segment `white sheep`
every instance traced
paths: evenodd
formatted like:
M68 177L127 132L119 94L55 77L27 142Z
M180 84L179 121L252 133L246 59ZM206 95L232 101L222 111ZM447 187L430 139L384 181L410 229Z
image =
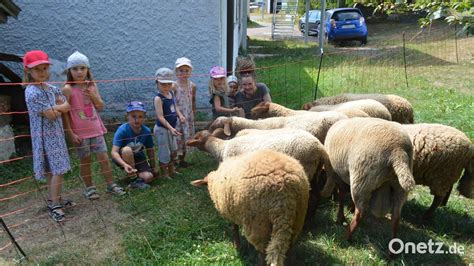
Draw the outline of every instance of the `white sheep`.
M319 140L308 132L302 130L282 128L284 129L264 130L259 130L253 129L240 131L236 137L228 140L223 140L214 135L220 135L218 128L211 134L208 130L199 131L190 139L186 143L187 146L195 147L202 151L208 152L218 160L223 161L231 157L257 150L266 149L270 149L284 153L296 159L302 164L309 179L311 181L316 172L324 165L328 168L330 168L328 157L324 147Z
M329 128L336 122L342 119L346 119L348 117L341 113L327 111L329 112L321 112L317 115L313 114L301 115L286 117L276 117L258 120L253 120L237 117L217 117L210 126L208 130L213 131L217 128L224 128L225 134L229 136L238 132L244 129L269 129L288 128L305 130L310 133L323 143Z
M464 168L464 175L459 183L458 190L465 197L472 198L472 188L474 181L472 173L472 166L474 162L474 148L469 138L462 132L452 127L439 124L414 124L412 125L403 125L403 129L408 133L412 142L414 148L413 161L413 173L416 183L428 186L434 198L431 206L423 216L423 220L426 221L432 218L433 214L437 207L441 204L445 205L449 198L452 187L459 178Z
M356 100L367 99L372 99L377 101L383 104L389 111L392 117L392 121L398 122L404 124L410 124L414 122L414 117L413 110L412 106L408 100L402 97L395 95L371 94L340 94L335 96L329 97L324 97L303 105L303 109L308 110L314 106L323 105L333 105Z
M413 147L409 137L400 124L375 118L352 118L336 122L328 132L325 145L335 175L331 176L328 173L328 180L321 196L329 196L334 187L333 183L335 179L350 185L351 195L355 205L355 212L354 217L348 229L347 238L350 239L361 219L368 211L377 216L384 215L386 210L374 209L369 208L382 201L375 201L371 198L376 196L390 199L381 202L391 202L392 218L392 236L396 237L402 207L407 197L408 191L414 187L415 183L412 173ZM342 202L340 202L338 221L343 220ZM340 201L343 197L344 185L339 185L341 194Z
M204 179L191 182L197 186L207 184L210 196L218 212L226 219L243 227L243 233L246 238L256 249L260 254L260 259L266 253L266 262L271 265L284 265L286 254L290 247L296 240L302 229L305 218L309 192L309 185L303 167L294 159L284 154L269 150L261 150L228 159L221 163L216 171L212 171ZM238 234L234 232L234 242L239 248Z
M360 100L356 100L333 105L318 105L313 107L308 111L314 111L318 112L325 111L336 111L341 112L347 115L354 111L362 111L370 117L379 118L391 121L392 117L390 113L386 107L378 101L370 99L364 99Z
M311 114L320 110L308 110L310 111L302 110L294 110L275 103L269 102L262 102L257 105L251 109L251 115L252 119L256 119L274 117L279 117L284 116L282 117L290 116L306 114ZM332 110L342 113L348 117L370 117L367 113L359 109L351 108L353 109L346 108L342 108L339 110ZM381 106L386 109L383 105Z

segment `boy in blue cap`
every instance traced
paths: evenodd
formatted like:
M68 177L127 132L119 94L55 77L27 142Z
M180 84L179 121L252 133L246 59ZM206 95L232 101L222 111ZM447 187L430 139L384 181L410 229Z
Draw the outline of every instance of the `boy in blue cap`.
M139 177L131 183L129 187L136 188L146 188L150 187L147 183L151 182L158 173L156 166L152 133L150 129L143 124L145 120L146 110L142 102L133 101L128 104L126 111L127 113L128 122L121 125L115 133L111 153L112 159L114 163L126 171L129 177L137 175Z

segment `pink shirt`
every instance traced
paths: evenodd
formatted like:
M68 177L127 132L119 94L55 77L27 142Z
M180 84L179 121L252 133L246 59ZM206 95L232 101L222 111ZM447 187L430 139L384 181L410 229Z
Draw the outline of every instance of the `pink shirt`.
M74 133L78 135L82 139L90 138L104 135L107 131L103 124L101 119L97 112L93 103L89 97L84 95L81 88L72 87L71 89L70 102L71 110L69 111L69 115L71 127ZM91 86L93 90L97 89L95 86Z

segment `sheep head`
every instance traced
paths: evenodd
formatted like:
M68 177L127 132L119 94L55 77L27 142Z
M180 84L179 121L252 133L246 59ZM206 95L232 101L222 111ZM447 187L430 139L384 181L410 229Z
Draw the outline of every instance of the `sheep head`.
M225 135L230 136L231 134L231 130L232 118L230 117L225 117L221 116L221 117L216 118L213 122L209 127L209 131L213 132L215 129L219 128L223 128L224 130Z
M270 103L268 102L262 102L258 104L253 108L251 110L251 115L252 119L264 118L268 114L270 107Z
M206 151L205 146L206 143L210 135L211 135L209 131L207 130L203 130L198 132L193 136L193 137L186 141L186 146L196 147L200 150L202 151Z

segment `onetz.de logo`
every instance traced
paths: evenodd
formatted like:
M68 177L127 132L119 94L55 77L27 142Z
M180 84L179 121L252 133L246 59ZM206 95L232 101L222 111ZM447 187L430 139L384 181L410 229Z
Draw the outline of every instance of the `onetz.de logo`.
M428 240L428 242L421 242L417 243L411 242L404 242L398 238L394 238L389 242L388 247L390 252L394 254L402 254L400 253L407 254L455 254L464 255L464 246L455 243L451 246L444 246L444 242L435 242L431 239Z

